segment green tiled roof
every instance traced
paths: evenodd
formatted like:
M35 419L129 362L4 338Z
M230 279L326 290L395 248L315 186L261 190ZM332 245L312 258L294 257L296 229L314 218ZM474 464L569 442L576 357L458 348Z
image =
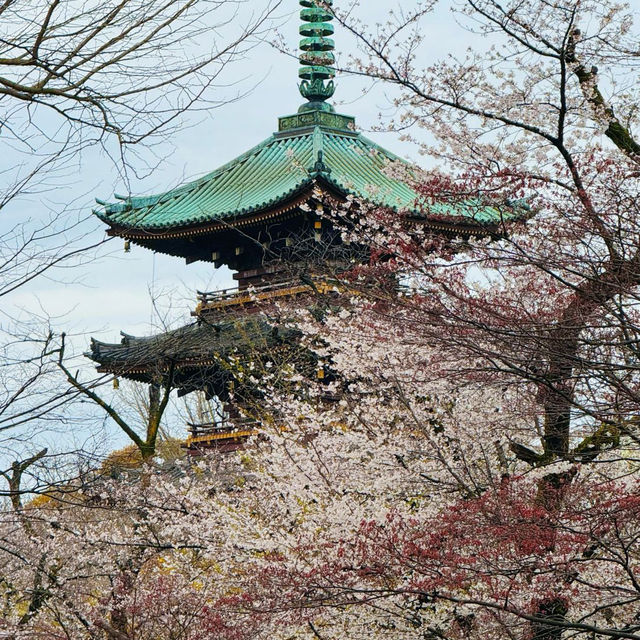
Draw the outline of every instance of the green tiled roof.
M98 201L102 208L94 213L109 225L150 232L232 220L271 208L309 189L320 179L345 196L351 194L376 204L397 209L405 209L424 215L419 196L408 183L391 175L387 168L393 163L401 163L410 173L410 165L361 135L349 130L354 119L337 114L318 111L279 119L281 130L254 148L205 176L162 194L144 197L130 197L116 196L121 202L109 203ZM489 224L500 219L496 209L468 206L434 205L430 207L426 217L453 223Z

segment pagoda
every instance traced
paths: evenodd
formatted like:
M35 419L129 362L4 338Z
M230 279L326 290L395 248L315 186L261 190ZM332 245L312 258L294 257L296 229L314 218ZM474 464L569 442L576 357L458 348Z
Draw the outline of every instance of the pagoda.
M260 394L228 364L243 357L243 344L281 357L283 362L295 356L312 372L323 375L313 358L299 351L294 330L279 327L258 312L265 304L285 297L307 305L309 296L336 291L325 275L344 271L368 259L367 247L347 245L327 212L354 198L389 210L409 212L411 219L435 232L452 236L486 235L498 232L503 218L494 208L422 206L421 196L410 186L411 166L358 132L353 116L338 114L328 101L334 95L334 52L332 0L301 0L299 91L306 101L295 114L278 118L278 130L258 145L205 176L164 193L144 197L115 195L116 203L100 202L96 214L108 227L108 234L152 250L185 259L187 263L204 261L233 269L237 288L199 294L193 322L174 331L147 337L136 337L123 333L121 343L111 344L92 340L88 356L98 364L98 371L149 384L165 384L169 370L172 376L171 385L181 395L200 389L224 405L227 420L194 426L187 444L192 453L203 447L219 446L223 451L235 448L254 432L237 405L242 394ZM388 171L391 164L400 167L401 171Z

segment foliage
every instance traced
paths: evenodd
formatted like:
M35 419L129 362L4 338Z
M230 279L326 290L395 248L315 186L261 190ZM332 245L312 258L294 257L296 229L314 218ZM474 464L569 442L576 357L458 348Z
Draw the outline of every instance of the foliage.
M9 568L5 580L5 629L17 637L132 638L382 638L559 640L563 638L638 638L640 493L638 482L638 305L640 229L638 225L637 87L625 84L637 71L635 12L606 0L556 2L468 0L457 3L458 19L496 42L462 61L450 60L419 70L414 56L420 34L403 43L396 23L369 35L347 15L341 16L372 58L355 61L359 70L400 85L408 118L428 127L440 143L434 151L450 171L415 177L424 199L424 216L417 218L348 201L335 219L350 218L344 237L372 248L372 262L347 273L341 309L327 303L325 314L299 312L295 321L305 347L313 351L331 374L316 382L292 361L287 386L267 360L248 370L263 389L258 402L244 409L261 420L264 434L243 451L184 469L178 480L145 464L142 474L90 484L69 503L4 513L2 550ZM526 212L526 219L474 236L460 218L460 236L439 234L438 210L445 203L471 214L478 208ZM434 3L403 19L408 26Z
M0 4L0 111L2 152L7 159L0 182L0 210L4 224L0 233L0 297L4 308L0 328L0 423L3 476L8 480L14 458L19 465L42 448L42 440L57 432L87 427L87 412L78 408L83 399L80 391L61 384L53 326L63 321L52 308L42 309L36 299L24 310L24 297L35 282L79 283L83 267L93 260L105 241L87 238L87 190L85 168L91 164L94 149L110 158L128 194L130 174L146 172L159 156L148 148L167 139L189 110L212 108L238 96L220 92L221 75L257 41L280 3L206 0L8 0ZM71 447L70 438L57 438L57 447L49 446L50 454L40 465L31 465L21 476L30 489L46 489L62 465L60 446ZM14 485L1 493L15 501L24 490ZM139 445L153 448L155 425L150 425L148 438ZM111 173L100 171L100 181Z

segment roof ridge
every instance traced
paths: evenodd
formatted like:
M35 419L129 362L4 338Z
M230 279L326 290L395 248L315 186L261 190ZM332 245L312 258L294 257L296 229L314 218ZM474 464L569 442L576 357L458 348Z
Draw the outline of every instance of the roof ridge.
M315 157L318 151L321 151L323 146L322 142L324 136L321 125L315 125L313 132L313 152Z

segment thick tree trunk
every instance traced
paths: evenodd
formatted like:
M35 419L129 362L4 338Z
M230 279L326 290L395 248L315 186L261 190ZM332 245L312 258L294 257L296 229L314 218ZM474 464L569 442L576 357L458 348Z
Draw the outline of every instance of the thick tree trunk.
M530 634L526 635L528 640L561 640L564 629L559 623L564 622L568 609L566 599L559 593L545 598L539 605L536 612L537 621L531 623ZM553 519L553 515L561 509L568 488L577 472L575 468L561 473L550 473L541 478L539 482L535 502L544 508L548 514L549 519ZM551 543L549 551L553 550L555 543Z
M544 399L544 428L543 447L545 459L562 458L566 457L569 451L569 439L571 420L571 412L573 401L573 380L579 345L579 336L583 328L583 323L569 327L561 327L554 330L549 339L547 345L549 367L543 391Z
M572 407L574 403L574 388L580 365L580 338L590 320L596 313L601 317L607 315L606 304L616 296L621 295L640 284L640 254L636 254L627 260L618 258L607 263L601 273L586 281L577 288L573 299L564 310L558 323L549 332L543 346L544 358L548 364L547 371L542 390L545 418L543 443L545 459L564 458L568 455Z

